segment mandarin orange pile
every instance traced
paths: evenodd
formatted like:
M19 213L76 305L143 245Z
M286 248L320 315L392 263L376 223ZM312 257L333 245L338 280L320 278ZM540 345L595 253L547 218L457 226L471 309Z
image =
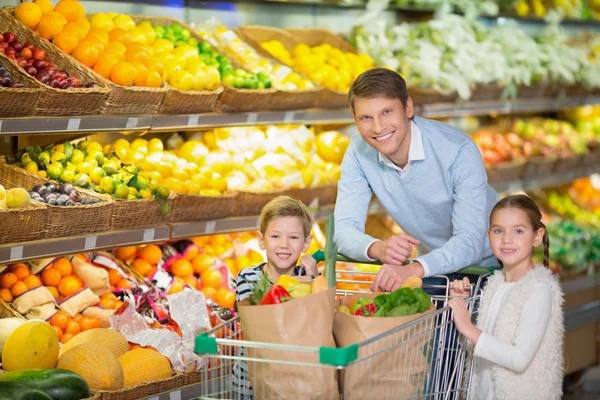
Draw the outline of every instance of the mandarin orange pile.
M73 337L83 331L96 328L101 328L102 326L101 321L96 317L86 317L79 313L72 317L67 313L62 310L58 311L50 318L49 322L55 331L59 339L60 343L65 344Z
M32 274L28 266L22 263L18 263L7 267L0 276L0 298L7 302L12 302L17 297L31 289L42 286L42 280L37 276Z
M99 306L103 307L103 308L111 310L115 310L119 308L123 305L123 302L116 297L113 293L109 292L106 292L108 293L104 293L100 298L100 301Z
M141 247L132 246L119 248L114 251L115 257L119 260L130 265L132 269L136 271L141 276L145 278L149 278L153 276L157 269L157 265L162 258L162 253L160 247L154 244L151 244Z
M41 281L48 289L57 300L62 301L66 298L73 295L83 289L84 285L81 279L77 275L73 273L73 268L71 262L65 258L59 258L50 265L45 268L41 273Z

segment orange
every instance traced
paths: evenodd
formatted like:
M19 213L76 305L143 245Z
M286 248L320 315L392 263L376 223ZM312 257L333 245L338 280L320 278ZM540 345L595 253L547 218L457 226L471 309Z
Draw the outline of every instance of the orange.
M67 325L70 319L68 316L63 313L59 312L56 312L52 317L50 321L50 324L64 331L67 327Z
M53 268L59 271L61 275L61 277L65 277L71 275L72 273L72 266L69 260L65 258L58 258L54 263L52 267Z
M67 54L71 54L74 49L78 44L78 40L77 37L68 32L63 31L56 35L53 39L53 43L64 52Z
M59 293L57 288L55 287L57 286L45 286L50 292L53 296L54 298L58 298L59 297Z
M184 257L186 260L191 261L199 254L199 250L197 246L193 245L187 247Z
M120 28L115 28L108 33L110 42L119 42L125 45L131 43L131 38L129 33L127 30Z
M79 259L85 262L89 261L88 260L87 257L83 254L79 253L81 254L76 254L74 257Z
M78 280L72 276L67 276L62 278L58 286L59 293L66 297L68 297L76 293L83 288Z
M62 22L63 26L65 26L68 22L68 21L64 15L55 11L53 11L47 14L48 15L55 16L59 18Z
M211 287L205 286L204 288L203 286L201 290L204 295L205 295L206 299L210 299L214 301L216 301L217 295L217 290Z
M75 315L72 319L79 324L80 324L80 323L84 317L82 314L79 313Z
M138 61L132 61L131 64L136 68L136 72L137 72L135 81L134 85L137 86L145 86L148 74L147 68L145 66L142 62Z
M149 275L148 274L151 270L152 269L152 265L146 260L141 258L137 258L132 264L132 268L141 275L145 277Z
M94 329L96 328L100 328L102 327L102 323L99 318L96 317L92 317L92 325Z
M116 287L122 289L131 289L131 285L129 281L125 278L123 278L117 283Z
M119 308L124 304L123 301L117 300L114 303L114 308L115 310Z
M16 7L15 14L16 19L23 23L25 25L33 30L37 27L42 17L42 11L38 5L30 2L23 2Z
M67 325L65 333L71 333L72 335L76 335L81 332L81 328L79 324L73 320L67 323Z
M63 334L62 330L59 328L55 326L51 327L53 328L60 342L61 337L62 339Z
M59 284L62 277L60 272L56 269L52 267L48 267L43 270L41 277L42 277L42 282L47 286L56 286Z
M105 292L101 297L101 299L110 298L108 299L115 300L116 302L117 298L112 292Z
M118 271L115 269L109 268L111 269L107 269L109 280L110 285L114 286L115 285L121 280L122 276L119 271Z
M89 67L93 67L99 58L100 56L100 51L96 43L100 43L90 40L84 40L77 45L72 52L72 56L77 60Z
M89 39L94 39L98 40L102 44L104 48L108 46L109 44L109 34L105 31L95 28L97 29L92 29L88 32L86 36L86 40Z
M6 302L12 302L14 298L9 288L3 288L1 289L0 290L0 298Z
M202 273L200 279L202 287L206 287L206 286L218 289L220 288L222 283L223 279L220 273L216 270L207 270Z
M137 72L135 68L131 63L127 62L120 62L114 66L111 72L110 78L113 83L124 86L132 86L134 83L136 78Z
M102 299L99 304L100 306L106 309L113 309L116 301L109 298L104 298L106 299Z
M124 44L120 42L110 42L108 46L106 47L104 55L112 55L116 57L119 61L125 61L125 56L126 48Z
M142 248L139 252L139 257L144 260L151 264L156 265L162 258L162 252L159 246L154 244L150 244Z
M57 3L53 10L62 14L66 17L69 22L76 22L85 19L85 10L82 4L77 1L64 0Z
M182 283L180 282L174 282L169 289L167 293L170 294L178 293L182 291L183 291L184 287Z
M78 42L84 40L88 33L89 29L87 30L82 27L79 22L71 22L64 25L62 33L63 32L67 32L72 35L75 36Z
M158 72L161 76L164 72L165 69L163 64L159 61L155 59L149 59L145 61L146 68L147 66L148 71L154 71Z
M83 282L80 277L74 274L72 274L69 276L73 278L81 285L79 286L83 287Z
M160 73L154 70L150 70L149 69L145 87L161 87L162 79L162 77Z
M30 275L30 270L24 264L20 264L19 266L14 269L13 268L13 272L16 276L18 280L23 280L28 276Z
M40 9L42 13L42 15L46 15L54 10L54 6L50 0L34 0L33 3L37 5Z
M216 297L216 301L219 306L226 308L233 308L235 303L236 296L233 292L229 290L224 288L220 288L217 292Z
M193 268L192 264L188 261L184 259L177 259L171 264L170 269L172 274L178 277L184 277L189 276L193 274Z
M72 339L74 335L70 333L64 333L61 338L60 341L60 343L65 344L71 339Z
M83 318L79 324L80 326L82 331L93 329L93 322L91 318L83 317Z
M26 284L28 289L31 289L42 286L42 282L40 278L34 275L29 275L31 276L26 277L23 282Z
M93 70L104 78L109 79L110 77L110 73L112 69L115 65L119 63L119 59L116 56L108 54L104 54L99 57L95 65L94 66Z
M121 261L125 261L132 260L136 257L137 251L137 247L135 246L130 246L126 247L122 247L118 248L115 251L115 257Z
M17 276L14 273L10 272L6 272L8 273L4 273L0 279L0 285L2 288L9 289L15 284L18 280Z
M63 21L60 17L53 15L43 15L40 21L37 29L40 36L49 40L55 37L58 33L62 32L64 26Z
M192 260L192 264L194 269L194 273L200 276L203 272L207 270L215 264L215 258L204 253L198 255Z
M150 49L146 46L142 44L138 43L133 43L127 46L127 50L125 54L126 60L129 62L133 61L137 61L146 62L150 57Z
M194 289L198 289L198 279L193 276L186 276L188 277L184 277L184 280L187 285Z

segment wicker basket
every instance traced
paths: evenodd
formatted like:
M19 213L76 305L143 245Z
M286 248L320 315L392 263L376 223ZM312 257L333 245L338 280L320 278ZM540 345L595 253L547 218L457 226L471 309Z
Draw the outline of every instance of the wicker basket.
M235 216L236 206L235 198L239 195L237 191L227 191L223 196L215 197L211 197L199 195L192 195L188 194L176 196L173 202L173 207L172 216L170 222L183 222L192 221L215 220Z
M574 85L570 85L565 87L565 95L569 97L583 97L592 96L593 94L593 90L584 86L581 84L576 84Z
M600 147L596 147L596 148L590 151L584 156L582 161L584 166L600 166Z
M102 400L126 400L145 399L156 396L162 393L173 391L183 386L183 379L181 374L174 372L174 375L170 378L165 379L145 384L143 384L115 391L96 391L95 394L100 396L98 398Z
M528 86L519 86L518 89L517 99L533 99L542 98L546 97L546 93L548 93L550 86L546 84L535 84Z
M25 317L18 313L10 304L5 301L1 299L0 300L0 319L7 318L12 318L25 319Z
M37 81L15 64L7 57L0 52L0 62L5 65L12 76L14 82L23 84L25 88L8 88L0 87L0 117L12 117L29 116L34 115L37 102L43 89L42 84Z
M472 92L472 96L469 100L474 102L477 101L496 101L501 100L504 88L496 84L490 84L486 85L480 85L475 88Z
M102 114L130 115L141 114L157 114L164 97L169 89L168 85L163 82L160 88L142 87L136 87L134 86L128 87L117 85L95 73L94 71L90 70L98 79L102 79L107 86L111 88L108 98L101 111Z
M94 198L102 201L94 204L68 206L57 206L44 204L46 234L45 238L66 237L102 232L110 230L113 203L111 199L93 192L80 188L75 189L81 198ZM0 181L9 182L13 185L30 190L36 185L51 182L46 179L19 168L0 162Z
M489 183L499 182L503 182L520 179L526 166L526 161L514 161L512 162L507 162L492 166L486 169Z
M539 178L541 176L542 176L551 174L558 159L553 157L536 157L529 160L523 172L523 180Z
M222 93L217 102L216 110L220 112L247 112L252 111L267 110L272 102L271 99L277 91L275 88L256 90L250 89L240 89L234 88L224 85Z
M323 185L312 188L304 189L287 189L279 191L275 191L256 193L240 191L239 195L235 199L236 206L234 215L239 216L250 216L259 215L265 205L273 199L279 196L288 196L300 200L306 205L308 205L318 198L319 205L326 205L335 203L335 199L337 195L337 184L330 185Z
M83 86L92 82L99 86L95 88L82 88L56 89L44 84L36 106L35 114L40 115L89 115L98 114L107 100L109 89L95 73L80 64L57 48L47 40L40 37L14 18L14 7L5 7L0 12L0 32L10 31L14 33L20 42L29 42L42 49L47 53L47 58L56 64L59 68L79 78Z
M219 96L223 93L223 87L221 84L219 88L213 91L181 91L170 87L164 98L161 106L159 110L159 114L186 114L207 113L215 110Z
M172 212L167 214L161 212L161 201L167 202L172 210L174 196L173 195L166 199L162 200L154 199L127 200L119 199L114 199L114 203L112 215L112 229L127 229L163 225L167 224L172 216Z
M440 93L433 89L409 88L409 95L415 105L419 105L437 103L455 103L458 98L458 94L444 95Z
M337 184L328 184L326 185L321 185L313 187L301 189L293 189L288 191L287 195L301 201L307 206L317 200L319 206L336 204L335 203L337 196Z
M568 156L559 158L555 164L553 172L559 173L575 169L582 165L583 161L583 156L579 154L575 154Z

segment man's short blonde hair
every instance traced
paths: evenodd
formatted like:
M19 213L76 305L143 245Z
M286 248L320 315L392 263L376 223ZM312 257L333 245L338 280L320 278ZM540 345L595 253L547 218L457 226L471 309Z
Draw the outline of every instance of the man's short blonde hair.
M300 201L287 196L278 196L263 207L260 217L260 232L264 235L266 231L268 224L273 220L280 217L286 217L291 216L300 218L303 225L303 231L305 240L310 234L313 223L313 219L309 212L308 207Z

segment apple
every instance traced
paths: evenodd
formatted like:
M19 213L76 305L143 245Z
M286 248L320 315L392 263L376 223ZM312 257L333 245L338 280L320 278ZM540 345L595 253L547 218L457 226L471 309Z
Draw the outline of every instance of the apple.
M35 60L32 64L36 69L40 70L47 67L48 66L46 61L41 59L35 59Z
M27 48L23 48L20 53L21 53L21 55L25 60L29 60L32 58L33 54L32 50L31 50Z
M13 47L15 50L15 51L19 53L23 49L23 45L17 41L18 42L14 43Z
M1 77L0 78L0 86L5 87L7 87L10 83L11 81L9 77L5 76Z
M44 60L46 57L46 52L43 50L39 48L36 48L33 52L33 58L37 60Z
M71 76L67 79L70 79L72 84L73 84L73 87L77 87L81 86L81 82L80 79L74 76Z
M65 80L67 79L68 75L66 72L62 71L57 71L59 72L55 72L54 76L56 77L54 78L59 78Z
M100 86L97 83L91 82L84 85L85 88L95 88Z
M28 42L26 43L25 43L23 47L28 49L32 51L33 53L33 51L35 48L35 47L32 43Z
M28 67L27 67L26 71L29 75L34 76L38 75L37 74L37 70L32 66Z
M27 65L27 60L26 60L21 57L17 59L18 65L23 68L25 68Z
M39 74L35 76L37 77L36 78L40 83L45 84L49 84L50 80L50 79L49 75L45 74Z
M2 47L4 49L8 48L8 42L5 41L0 43L0 47Z
M15 41L16 37L12 32L6 32L3 34L4 40L4 41L9 42Z
M4 37L3 34L0 33L0 42L3 42L4 41Z

